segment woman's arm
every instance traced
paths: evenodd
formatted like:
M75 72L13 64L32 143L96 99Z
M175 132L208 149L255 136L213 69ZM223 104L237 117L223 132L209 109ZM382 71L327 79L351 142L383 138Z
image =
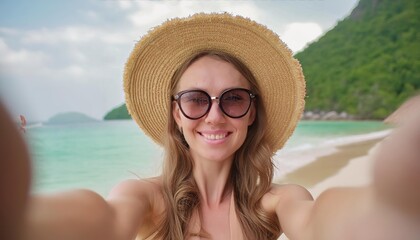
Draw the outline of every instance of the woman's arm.
M0 101L0 239L20 239L26 203L28 195L30 183L30 173L29 154L17 125L8 115L5 108Z
M307 239L331 240L340 239L382 239L398 239L415 240L420 239L420 117L417 115L407 121L382 142L375 157L375 162L373 176L373 181L370 186L354 188L333 188L322 193L316 201L311 202L306 189L296 186L277 186L275 211L285 234L292 240Z
M134 239L144 223L150 218L152 209L149 198L150 183L145 182L138 180L127 180L113 189L108 199L106 199L94 192L89 190L76 190L52 195L36 196L30 197L26 217L26 221L24 227L24 239L38 240L61 239L86 239L115 240Z
M108 199L105 199L96 193L88 190L78 190L50 195L39 195L29 196L30 176L30 159L25 142L16 125L8 115L4 107L0 103L0 154L1 158L0 165L0 239L25 239L38 240L58 239L62 240L87 239L113 240L134 239L140 229L150 218L153 207L151 203L155 195L157 187L151 181L129 180L121 183L113 189Z
M45 240L52 239L101 239L105 240L118 239L116 218L114 209L99 195L91 191L85 190L76 190L63 193L53 194L55 195L32 196L29 198L24 227L24 239Z

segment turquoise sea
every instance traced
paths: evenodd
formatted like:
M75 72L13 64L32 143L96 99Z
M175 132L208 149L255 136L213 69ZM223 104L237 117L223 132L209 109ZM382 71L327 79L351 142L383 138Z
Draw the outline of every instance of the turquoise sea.
M143 133L133 121L128 120L122 121L103 121L91 123L42 126L29 128L26 135L28 144L32 152L34 176L33 187L33 192L51 192L77 188L86 188L94 190L103 195L107 195L110 189L121 180L128 178L141 178L153 176L159 174L162 158L162 149L147 137ZM301 121L293 135L282 151L295 151L302 149L314 148L328 141L332 141L351 135L365 134L383 130L388 127L381 122L371 121L343 121L337 122L325 121Z

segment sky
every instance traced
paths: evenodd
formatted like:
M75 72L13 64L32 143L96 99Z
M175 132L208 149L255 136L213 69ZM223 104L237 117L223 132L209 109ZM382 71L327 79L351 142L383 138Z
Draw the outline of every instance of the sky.
M294 53L301 51L311 42L317 39L335 26L337 22L348 16L359 0L221 0L215 1L187 0L148 1L142 0L74 0L70 1L58 0L0 0L0 101L6 106L17 121L19 115L24 115L29 122L45 121L58 113L69 112L80 112L97 119L102 119L107 112L124 103L124 97L122 80L124 65L134 45L147 31L168 19L176 17L185 17L198 12L227 12L248 17L266 26L278 34Z

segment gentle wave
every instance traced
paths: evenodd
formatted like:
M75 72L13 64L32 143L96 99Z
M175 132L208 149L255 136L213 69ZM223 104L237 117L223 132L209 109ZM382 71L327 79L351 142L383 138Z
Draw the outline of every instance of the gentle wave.
M276 164L275 178L279 178L286 174L312 162L318 158L322 156L329 155L337 151L338 146L350 144L377 139L385 138L387 136L392 132L392 128L380 131L363 134L352 135L340 137L335 138L321 141L316 144L312 144L304 143L288 149L281 150L277 152L274 158L275 166Z

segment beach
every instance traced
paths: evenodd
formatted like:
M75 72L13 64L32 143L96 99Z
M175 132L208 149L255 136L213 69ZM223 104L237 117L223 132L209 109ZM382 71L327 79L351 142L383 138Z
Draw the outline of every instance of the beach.
M315 199L324 191L329 188L336 187L355 187L368 185L371 181L371 173L373 165L375 152L384 138L390 134L391 130L387 130L350 138L346 141L319 148L301 152L298 154L278 157L281 158L292 157L312 159L307 164L287 173L281 173L276 177L274 182L282 184L291 183L302 185L310 191ZM278 239L283 240L289 239L283 235Z

